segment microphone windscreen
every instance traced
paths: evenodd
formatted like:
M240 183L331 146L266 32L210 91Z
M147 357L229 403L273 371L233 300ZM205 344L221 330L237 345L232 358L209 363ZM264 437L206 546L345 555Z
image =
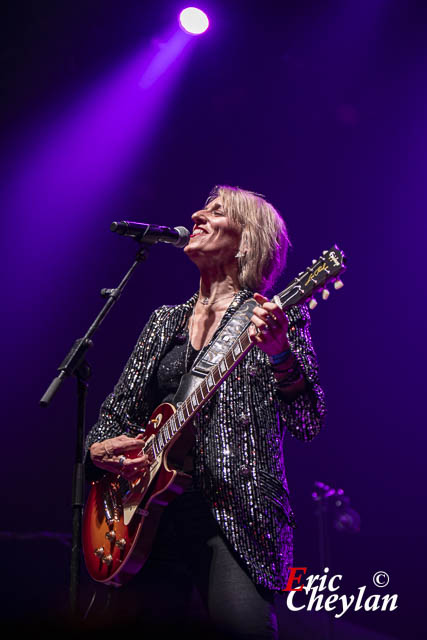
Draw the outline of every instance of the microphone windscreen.
M178 232L178 233L180 237L178 241L177 241L175 245L179 248L183 248L184 247L188 244L190 237L190 233L188 229L182 226L181 226L173 228Z

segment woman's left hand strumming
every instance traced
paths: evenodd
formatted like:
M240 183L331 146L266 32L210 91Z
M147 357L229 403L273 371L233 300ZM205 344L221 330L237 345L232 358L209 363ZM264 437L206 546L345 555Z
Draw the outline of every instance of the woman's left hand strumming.
M255 293L254 297L258 304L255 308L251 319L252 325L249 330L250 336L254 343L269 356L274 356L281 353L290 348L287 337L288 323L287 317L281 308L275 303L270 301L259 293Z

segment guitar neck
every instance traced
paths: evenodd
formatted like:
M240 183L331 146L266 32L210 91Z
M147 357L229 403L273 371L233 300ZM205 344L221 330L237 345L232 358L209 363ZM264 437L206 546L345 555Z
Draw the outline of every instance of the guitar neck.
M239 363L253 347L254 345L250 337L248 328L246 328L236 340L219 363L212 367L207 375L188 397L181 403L174 414L169 418L156 435L144 452L148 454L148 449L152 448L154 456L157 457L171 441L181 429L182 429L190 422L221 385Z

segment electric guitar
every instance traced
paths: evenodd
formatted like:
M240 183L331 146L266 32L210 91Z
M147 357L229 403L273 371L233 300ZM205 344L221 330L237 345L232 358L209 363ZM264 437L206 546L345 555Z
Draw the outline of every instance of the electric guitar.
M254 345L247 326L235 340L220 361L212 367L198 385L193 387L183 402L176 407L167 403L159 405L154 411L145 428L142 452L148 455L150 464L139 478L131 482L120 476L108 473L92 484L85 507L83 522L83 551L88 572L95 581L120 586L140 570L149 556L160 519L165 507L188 486L192 477L182 471L184 460L194 441L190 422ZM345 269L346 257L335 244L329 251L325 251L312 265L302 272L278 295L272 299L285 310L289 307L309 300L309 306L312 310L317 304L314 294L321 290L323 300L330 296L326 284L333 282L335 290L341 288L343 284L339 277Z

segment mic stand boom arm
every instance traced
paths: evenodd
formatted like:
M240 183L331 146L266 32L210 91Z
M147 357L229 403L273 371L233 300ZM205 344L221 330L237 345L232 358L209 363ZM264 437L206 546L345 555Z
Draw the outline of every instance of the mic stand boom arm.
M53 380L39 402L42 407L47 407L58 390L65 378L74 375L77 380L77 431L75 457L72 486L72 545L70 569L70 611L72 616L78 615L78 605L80 573L82 517L84 502L84 457L85 423L88 385L87 381L91 374L91 369L86 360L86 353L93 345L91 338L120 296L138 264L146 259L148 252L147 246L142 245L137 252L134 262L116 289L101 289L101 295L107 299L105 304L83 337L76 340L68 354L58 368L59 374Z

